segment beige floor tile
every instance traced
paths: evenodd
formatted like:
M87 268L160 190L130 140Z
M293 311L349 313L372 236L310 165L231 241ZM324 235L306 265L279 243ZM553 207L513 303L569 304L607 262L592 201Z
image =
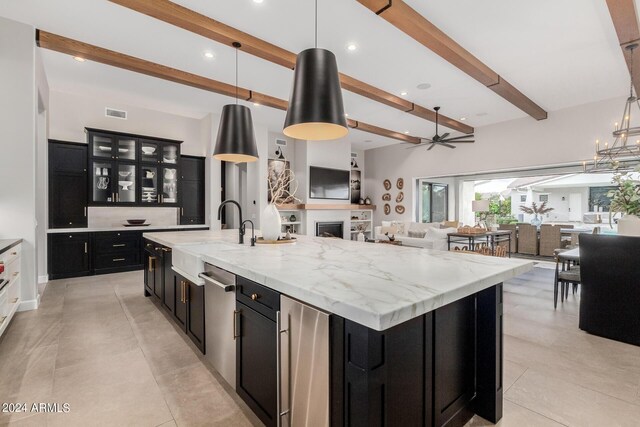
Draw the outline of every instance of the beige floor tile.
M23 427L43 427L47 426L46 419L47 421L47 414L43 413L37 413L33 414L29 413L24 417L11 417L4 421L0 419L0 426Z
M53 400L59 402L69 402L71 409L68 414L50 414L47 423L54 426L83 425L141 425L156 426L173 419L141 351L137 349L129 352L102 359L99 364L93 361L55 370L53 393Z
M197 365L156 377L157 381L178 425L244 426L252 425L231 397L203 365Z
M563 425L544 416L511 402L506 400L503 408L504 416L496 425L476 415L465 427L487 427L491 426L506 427L559 427Z
M516 382L505 394L506 399L563 424L573 426L623 426L636 427L640 418L640 406L573 384L548 374L529 369Z
M521 364L507 360L503 360L503 389L504 391L508 390L527 369L527 367Z

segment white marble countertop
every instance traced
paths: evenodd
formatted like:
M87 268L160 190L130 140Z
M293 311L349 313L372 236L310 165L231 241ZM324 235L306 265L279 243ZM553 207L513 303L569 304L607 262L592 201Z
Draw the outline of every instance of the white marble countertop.
M248 246L248 235L244 246L237 244L238 230L180 233L145 233L144 237L174 248L173 252L184 253L200 256L202 260L319 308L379 331L386 329L502 282L532 269L533 261L501 258L424 249L332 239L299 236L296 244ZM189 271L196 278L199 271Z
M193 225L155 225L151 224L148 226L134 226L128 227L124 226L102 227L98 227L72 228L48 229L46 233L69 233L92 232L126 231L137 231L160 230L166 229L170 230L179 229L188 229L209 227L205 224Z

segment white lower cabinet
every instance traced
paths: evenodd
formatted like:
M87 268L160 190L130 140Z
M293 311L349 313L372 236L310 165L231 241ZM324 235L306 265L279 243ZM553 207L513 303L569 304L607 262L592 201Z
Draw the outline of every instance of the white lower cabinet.
M0 279L0 336L3 334L20 304L21 277L20 270L20 259L21 245L19 244L0 254L0 263L4 265L4 272Z

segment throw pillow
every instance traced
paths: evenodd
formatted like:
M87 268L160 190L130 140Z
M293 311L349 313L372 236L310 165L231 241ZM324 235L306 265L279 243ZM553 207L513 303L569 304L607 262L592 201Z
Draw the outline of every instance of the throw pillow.
M389 235L394 235L398 233L398 231L396 227L394 226L390 226L386 227L385 226L381 227L381 234L389 233Z
M408 237L419 238L424 238L426 234L426 230L409 230L408 233Z
M397 232L397 234L406 235L405 230L405 223L401 221L393 221L391 224L391 226L396 228Z
M382 221L381 224L382 227L391 227L392 225L392 221Z

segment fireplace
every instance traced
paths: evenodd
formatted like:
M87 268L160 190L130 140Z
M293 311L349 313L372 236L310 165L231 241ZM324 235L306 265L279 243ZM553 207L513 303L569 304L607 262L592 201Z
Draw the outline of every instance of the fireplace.
M324 237L343 238L343 234L344 222L316 222L316 236L320 237Z

